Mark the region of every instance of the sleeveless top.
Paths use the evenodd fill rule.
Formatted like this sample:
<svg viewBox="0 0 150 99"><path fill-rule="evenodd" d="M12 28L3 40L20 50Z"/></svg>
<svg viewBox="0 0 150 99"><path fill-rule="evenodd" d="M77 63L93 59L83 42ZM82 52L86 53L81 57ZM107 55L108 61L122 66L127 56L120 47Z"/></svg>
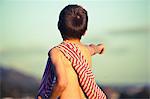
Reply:
<svg viewBox="0 0 150 99"><path fill-rule="evenodd" d="M88 63L77 46L76 44L63 42L63 43L59 44L61 45L56 46L64 55L71 63L78 77L79 85L80 83L81 88L83 91L85 95L88 99L106 99L106 95L104 93L98 86L96 83L95 78L90 67ZM55 72L53 64L52 65L51 60L49 57L48 59L44 74L42 78L41 84L39 89L38 96L41 96L42 98L43 99L48 99L50 97L52 90L53 87L55 83L57 78Z"/></svg>

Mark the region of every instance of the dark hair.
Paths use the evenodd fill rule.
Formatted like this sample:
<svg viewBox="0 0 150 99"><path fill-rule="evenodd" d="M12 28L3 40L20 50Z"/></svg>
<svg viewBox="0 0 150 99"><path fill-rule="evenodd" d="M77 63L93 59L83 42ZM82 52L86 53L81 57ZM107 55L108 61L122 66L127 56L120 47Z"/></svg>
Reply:
<svg viewBox="0 0 150 99"><path fill-rule="evenodd" d="M69 5L67 6L60 12L58 24L58 28L62 36L62 37L64 40L69 39L81 39L82 35L84 35L84 34L87 29L88 18L87 11L85 9L78 5Z"/></svg>

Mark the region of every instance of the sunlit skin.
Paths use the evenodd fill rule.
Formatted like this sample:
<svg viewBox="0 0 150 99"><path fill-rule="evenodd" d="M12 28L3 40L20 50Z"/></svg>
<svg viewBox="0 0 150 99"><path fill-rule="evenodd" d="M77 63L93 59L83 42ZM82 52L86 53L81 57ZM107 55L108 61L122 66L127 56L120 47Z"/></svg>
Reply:
<svg viewBox="0 0 150 99"><path fill-rule="evenodd" d="M53 48L49 53L49 58L50 56L54 65L57 78L57 80L53 88L52 93L50 97L50 99L56 99L59 95L60 99L83 99L87 98L85 97L83 92L80 86L78 81L78 77L72 66L70 61L65 57L61 51L56 48ZM64 40L64 42L68 42L76 44L83 55L91 67L92 65L91 56L96 54L97 53L102 54L104 50L104 48L103 44L95 45L93 44L89 46L85 45L80 42L80 40L76 39L71 39L69 40ZM39 95L38 99L42 99Z"/></svg>

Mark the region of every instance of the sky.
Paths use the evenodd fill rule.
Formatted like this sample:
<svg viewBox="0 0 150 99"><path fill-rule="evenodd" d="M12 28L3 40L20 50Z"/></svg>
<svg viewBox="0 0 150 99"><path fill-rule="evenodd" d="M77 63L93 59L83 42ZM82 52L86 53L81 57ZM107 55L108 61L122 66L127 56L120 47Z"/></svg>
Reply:
<svg viewBox="0 0 150 99"><path fill-rule="evenodd" d="M149 71L148 56L149 58L148 45L149 45L148 40L150 39L149 32L149 26L150 28L149 19L149 9L150 3L146 0L81 0L79 1L73 0L68 1L62 0L6 0L0 0L0 10L1 14L0 19L0 40L1 38L0 47L0 64L9 67L14 68L24 73L32 75L40 79L43 73L45 66L47 58L47 53L49 49L58 44L62 41L61 36L57 28L58 17L60 12L66 5L71 4L78 4L84 7L88 12L89 21L88 25L88 29L85 36L83 37L82 42L88 44L92 43L96 44L100 43L104 43L105 47L105 51L104 55L97 55L93 57L93 71L96 76L96 80L104 84L133 84L137 83L142 84L148 83Z"/></svg>

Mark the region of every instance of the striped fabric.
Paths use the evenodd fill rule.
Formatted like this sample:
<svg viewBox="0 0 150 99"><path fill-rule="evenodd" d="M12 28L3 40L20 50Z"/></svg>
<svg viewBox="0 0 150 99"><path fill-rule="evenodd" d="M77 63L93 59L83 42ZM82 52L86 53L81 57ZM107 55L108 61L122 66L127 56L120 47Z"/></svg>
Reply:
<svg viewBox="0 0 150 99"><path fill-rule="evenodd" d="M38 94L36 98L37 99L39 95L40 96L43 98L41 99L49 99L50 95L52 91L52 89L56 81L56 76L53 64L52 63L50 58L48 58L45 70L42 78L40 87L39 88Z"/></svg>
<svg viewBox="0 0 150 99"><path fill-rule="evenodd" d="M76 72L78 76L79 80L79 82L83 91L87 97L89 99L106 99L106 97L102 90L99 88L95 81L95 78L90 67L88 63L77 47L76 45L71 43L64 42L62 43L57 47L60 49L60 50L64 55L72 64L72 66Z"/></svg>

